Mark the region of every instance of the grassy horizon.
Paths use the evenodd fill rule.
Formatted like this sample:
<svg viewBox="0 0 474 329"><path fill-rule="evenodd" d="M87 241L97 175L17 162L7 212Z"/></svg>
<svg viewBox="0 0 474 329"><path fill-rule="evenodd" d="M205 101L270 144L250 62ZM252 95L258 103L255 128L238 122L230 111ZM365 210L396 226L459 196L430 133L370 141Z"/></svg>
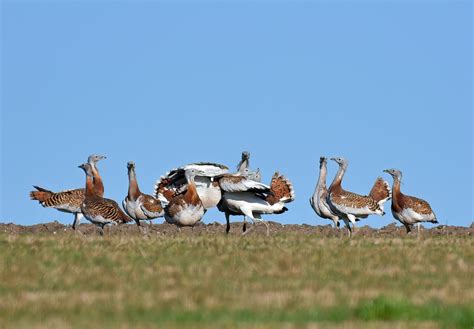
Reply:
<svg viewBox="0 0 474 329"><path fill-rule="evenodd" d="M267 328L284 325L290 328L308 327L379 328L395 326L402 328L471 328L474 324L474 244L471 237L442 236L417 239L412 237L390 238L324 238L286 233L269 237L253 236L242 238L234 236L175 236L171 237L111 236L106 237L69 235L60 236L42 235L0 235L0 328L14 328L138 327L146 328L155 326L205 328Z"/></svg>

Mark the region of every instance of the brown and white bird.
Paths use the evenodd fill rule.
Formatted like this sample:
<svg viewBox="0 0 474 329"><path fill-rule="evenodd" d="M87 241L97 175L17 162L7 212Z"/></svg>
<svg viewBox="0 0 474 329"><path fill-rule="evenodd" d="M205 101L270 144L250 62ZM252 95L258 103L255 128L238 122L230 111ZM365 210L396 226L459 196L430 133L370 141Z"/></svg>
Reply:
<svg viewBox="0 0 474 329"><path fill-rule="evenodd" d="M30 191L30 197L32 200L36 200L44 207L54 208L60 211L74 214L74 221L72 225L72 229L76 229L82 217L81 207L85 194L84 188L67 190L55 192L36 186L33 187L38 191ZM97 167L97 162L107 157L94 154L88 157L88 162L92 168L93 182L93 187L96 194L103 197L104 192L104 188L102 180Z"/></svg>
<svg viewBox="0 0 474 329"><path fill-rule="evenodd" d="M371 191L371 193L374 197L370 195L366 196L347 191L342 188L342 180L348 165L348 160L339 157L330 159L338 163L339 167L338 171L328 191L327 201L332 211L338 215L345 223L349 231L349 236L353 235L350 225L351 222L355 228L355 223L358 219L367 217L374 214L384 216L383 203L390 198L390 190L387 184L381 184L385 187L385 191L378 189L380 185L378 178L374 186L378 191Z"/></svg>
<svg viewBox="0 0 474 329"><path fill-rule="evenodd" d="M86 175L86 183L84 195L84 198L81 205L81 211L85 218L94 224L100 227L100 234L103 235L103 229L105 225L110 224L114 225L127 223L133 220L129 217L128 217L114 200L103 198L96 193L93 186L93 170L91 164L86 163L79 166L79 168L83 169Z"/></svg>
<svg viewBox="0 0 474 329"><path fill-rule="evenodd" d="M188 170L194 170L196 174L194 180L197 192L205 210L216 206L221 198L221 190L214 178L228 172L228 167L220 164L207 162L201 162L197 163L194 163L181 167L173 169L160 178L155 185L154 191L154 197L163 202L169 202L170 198L185 193L187 189L187 181L184 173Z"/></svg>
<svg viewBox="0 0 474 329"><path fill-rule="evenodd" d="M244 176L224 177L219 180L219 183L223 192L222 198L218 205L220 211L225 213L226 221L226 234L230 229L230 215L244 215L250 218L254 224L250 229L243 232L245 234L252 230L257 222L262 222L266 227L266 232L269 236L269 226L261 217L262 214L280 214L288 210L284 204L294 201L294 190L290 181L285 177L276 172L273 177L270 186L249 179Z"/></svg>
<svg viewBox="0 0 474 329"><path fill-rule="evenodd" d="M128 215L135 220L137 226L140 226L140 220L151 220L165 215L160 201L152 196L141 192L138 185L135 170L135 163L131 160L127 165L129 180L129 185L128 194L123 201L123 208Z"/></svg>
<svg viewBox="0 0 474 329"><path fill-rule="evenodd" d="M195 224L201 220L205 212L205 209L200 199L194 179L195 179L197 173L197 169L187 169L185 172L185 176L187 188L185 194L180 194L169 199L169 203L165 205L165 220L169 223L177 225L179 228L183 226L190 226L194 227Z"/></svg>
<svg viewBox="0 0 474 329"><path fill-rule="evenodd" d="M313 195L309 200L311 205L313 209L319 217L332 220L334 224L334 227L339 227L339 216L334 212L331 209L327 202L327 198L328 192L326 185L327 169L327 157L320 157L320 168L319 177Z"/></svg>
<svg viewBox="0 0 474 329"><path fill-rule="evenodd" d="M391 208L393 216L405 226L407 233L411 233L411 225L423 222L438 223L436 216L427 201L411 196L405 195L401 192L400 187L402 176L402 171L395 169L387 169L383 171L389 174L393 177L392 200Z"/></svg>

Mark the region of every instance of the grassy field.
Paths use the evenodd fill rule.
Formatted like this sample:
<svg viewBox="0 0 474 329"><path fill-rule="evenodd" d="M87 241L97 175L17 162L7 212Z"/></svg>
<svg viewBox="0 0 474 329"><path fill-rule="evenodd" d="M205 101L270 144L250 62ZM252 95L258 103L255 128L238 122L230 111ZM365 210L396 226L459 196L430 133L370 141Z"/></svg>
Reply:
<svg viewBox="0 0 474 329"><path fill-rule="evenodd" d="M131 236L81 236L72 234L59 236L43 235L0 235L0 328L63 328L86 327L151 328L157 326L175 328L328 328L474 328L474 245L472 237L392 238L320 238L311 235L277 234L270 237L201 236L150 237Z"/></svg>

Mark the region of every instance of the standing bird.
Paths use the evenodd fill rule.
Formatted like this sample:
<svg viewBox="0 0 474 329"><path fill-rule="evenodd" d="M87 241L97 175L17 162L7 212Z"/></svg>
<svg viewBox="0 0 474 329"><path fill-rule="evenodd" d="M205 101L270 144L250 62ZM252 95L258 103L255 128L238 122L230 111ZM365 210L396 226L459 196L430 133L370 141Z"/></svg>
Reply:
<svg viewBox="0 0 474 329"><path fill-rule="evenodd" d="M55 192L36 186L33 187L38 191L30 191L30 199L39 201L43 207L47 207L54 208L60 211L74 214L74 221L71 227L75 230L80 222L80 221L83 216L81 212L81 205L84 199L84 188L78 189L65 190L60 192ZM93 187L96 194L102 197L104 193L104 188L103 183L97 168L97 162L107 157L96 154L88 156L88 162L91 167L93 178Z"/></svg>
<svg viewBox="0 0 474 329"><path fill-rule="evenodd" d="M385 215L381 206L390 196L390 191L388 188L385 192L384 198L381 192L375 200L372 196L365 196L344 190L341 185L343 177L348 165L348 161L343 158L339 157L330 159L338 163L339 167L338 171L329 189L328 194L327 201L332 211L338 215L345 223L349 231L349 236L352 236L352 230L350 226L350 221L355 228L355 222L360 218L364 218L374 214L382 216ZM374 186L378 186L378 178Z"/></svg>
<svg viewBox="0 0 474 329"><path fill-rule="evenodd" d="M411 225L417 223L425 222L438 223L437 219L428 202L424 200L412 196L404 195L400 190L400 185L402 177L402 171L395 169L387 169L383 171L389 174L393 177L392 200L391 208L393 216L405 226L407 233L411 233Z"/></svg>
<svg viewBox="0 0 474 329"><path fill-rule="evenodd" d="M205 210L216 206L221 198L221 191L217 183L214 178L228 172L228 167L220 164L205 162L200 162L198 163L194 163L181 167L173 169L160 178L160 180L155 184L154 193L155 198L156 198L163 202L169 202L173 196L177 196L186 192L188 185L185 175L186 170L194 170L195 174L194 182L196 187L197 192Z"/></svg>
<svg viewBox="0 0 474 329"><path fill-rule="evenodd" d="M133 221L128 217L114 200L103 198L95 192L92 181L93 174L92 165L86 163L79 166L79 168L83 169L86 175L85 197L81 205L81 211L86 219L87 219L94 224L100 227L100 234L103 235L103 230L105 225L110 224L117 225Z"/></svg>
<svg viewBox="0 0 474 329"><path fill-rule="evenodd" d="M169 200L169 204L165 205L165 220L169 223L177 225L179 228L183 226L190 226L194 227L195 224L201 220L205 212L205 209L197 191L196 185L194 180L197 173L197 169L187 169L185 172L185 177L187 184L187 189L185 193L173 197Z"/></svg>
<svg viewBox="0 0 474 329"><path fill-rule="evenodd" d="M326 185L327 169L327 157L320 157L320 171L318 181L314 191L313 196L309 200L311 205L313 209L319 217L332 220L335 228L339 226L339 218L331 209L327 202L327 198L328 192Z"/></svg>
<svg viewBox="0 0 474 329"><path fill-rule="evenodd" d="M134 219L138 227L140 227L140 220L151 220L165 215L162 207L161 202L150 195L145 194L141 192L138 186L135 170L135 163L131 160L127 165L129 180L129 185L128 194L123 201L123 207L125 211L130 217Z"/></svg>
<svg viewBox="0 0 474 329"><path fill-rule="evenodd" d="M243 176L228 177L218 180L223 192L222 198L218 205L220 211L225 213L226 221L226 234L230 229L230 215L243 215L249 217L254 224L250 229L243 232L243 236L253 229L257 221L265 224L267 236L269 233L269 226L261 217L262 214L280 214L288 210L284 204L294 201L294 190L290 181L285 177L276 172L273 177L270 186L250 180Z"/></svg>

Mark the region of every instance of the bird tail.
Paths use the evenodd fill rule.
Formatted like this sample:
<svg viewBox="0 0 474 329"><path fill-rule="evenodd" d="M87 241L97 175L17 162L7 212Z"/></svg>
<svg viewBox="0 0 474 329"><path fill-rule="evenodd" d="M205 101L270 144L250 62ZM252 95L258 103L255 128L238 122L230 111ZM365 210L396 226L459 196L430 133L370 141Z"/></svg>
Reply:
<svg viewBox="0 0 474 329"><path fill-rule="evenodd" d="M32 186L38 191L32 191L30 192L30 196L31 200L36 200L40 202L40 203L44 202L50 198L54 192L53 192L37 186Z"/></svg>
<svg viewBox="0 0 474 329"><path fill-rule="evenodd" d="M380 204L385 202L386 201L391 198L391 191L389 183L382 178L378 177L373 186L369 194L370 197Z"/></svg>
<svg viewBox="0 0 474 329"><path fill-rule="evenodd" d="M292 184L286 177L282 175L277 172L273 175L270 187L271 192L266 198L267 202L272 205L279 202L288 203L293 201L295 197L294 189Z"/></svg>
<svg viewBox="0 0 474 329"><path fill-rule="evenodd" d="M174 189L172 189L168 188L169 182L167 179L162 179L155 184L154 191L154 197L160 201L164 209L169 203L172 199L174 197L180 193Z"/></svg>

